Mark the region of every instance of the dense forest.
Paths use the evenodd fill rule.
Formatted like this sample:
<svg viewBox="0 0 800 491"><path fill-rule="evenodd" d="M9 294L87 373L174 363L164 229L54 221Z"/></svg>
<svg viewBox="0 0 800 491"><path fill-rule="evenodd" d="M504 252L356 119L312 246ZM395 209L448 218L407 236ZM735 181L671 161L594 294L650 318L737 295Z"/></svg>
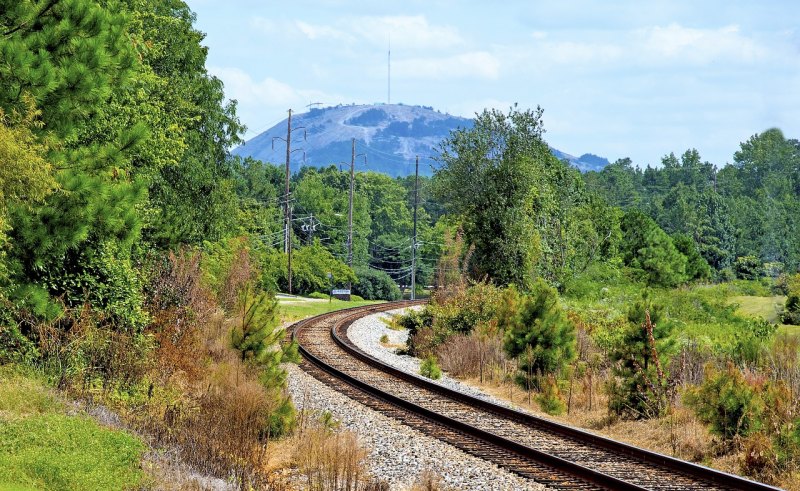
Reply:
<svg viewBox="0 0 800 491"><path fill-rule="evenodd" d="M518 386L535 393L547 412L564 412L566 385L589 376L589 395L603 373L609 413L624 419L660 418L685 405L720 438L725 451L768 452L764 461L747 461L744 472L774 480L796 470L800 437L797 404L797 345L777 337L777 320L787 325L800 323L800 144L773 128L742 142L730 166L703 162L695 149L662 158L662 166L641 168L626 158L585 175L551 155L543 136L542 110L483 111L471 128L455 131L441 144L433 178L419 178L417 241L412 240L416 180L360 171L355 174L352 269L347 263L349 171L333 167L303 169L291 177L289 196L284 194L284 171L279 165L231 156L244 130L219 80L207 72L203 34L193 27L194 15L183 1L0 1L0 364L33 371L72 397L110 407L154 444L178 447L189 464L247 486L272 482L263 469L265 442L292 434L300 419L286 390L285 362L297 360L296 347L285 339L275 294L288 288L288 257L284 250L283 208L291 206L293 292L309 296L352 282L354 293L368 300L396 300L409 286L414 250L419 293L433 293L430 307L403 320L413 334L409 350L433 363L495 342L497 361ZM781 299L780 319L756 320L739 317L727 297L753 293ZM717 416L731 408L740 416L734 422ZM0 472L0 483L21 477ZM761 411L780 403L781 413Z"/></svg>

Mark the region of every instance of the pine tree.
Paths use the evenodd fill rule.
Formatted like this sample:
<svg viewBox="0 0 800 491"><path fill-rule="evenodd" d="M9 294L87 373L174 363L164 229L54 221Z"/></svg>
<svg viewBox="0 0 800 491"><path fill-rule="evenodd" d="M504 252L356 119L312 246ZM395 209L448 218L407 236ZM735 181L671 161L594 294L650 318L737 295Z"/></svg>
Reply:
<svg viewBox="0 0 800 491"><path fill-rule="evenodd" d="M98 138L87 138L86 129L106 116L107 103L114 92L125 89L135 63L129 38L125 35L126 17L117 10L110 10L90 0L67 0L48 2L0 0L0 54L4 62L0 66L0 107L10 114L22 114L34 104L40 114L34 133L43 141L53 141L46 156L59 189L35 207L10 206L12 248L8 258L17 288L10 293L19 307L52 315L56 310L46 296L62 298L68 306L95 300L100 311L110 304L101 292L112 290L110 284L126 284L133 280L129 259L131 245L139 233L140 225L137 208L145 197L144 188L124 170L144 131L140 125ZM133 295L127 303L133 310L121 318L140 318L134 324L142 324ZM122 322L118 315L106 315L113 323Z"/></svg>
<svg viewBox="0 0 800 491"><path fill-rule="evenodd" d="M628 325L623 336L610 356L615 363L614 370L615 379L611 381L610 387L609 410L615 414L634 419L649 418L661 416L667 408L673 394L665 361L674 344L670 337L673 325L662 318L663 308L650 302L646 296L628 311Z"/></svg>
<svg viewBox="0 0 800 491"><path fill-rule="evenodd" d="M560 305L557 292L540 279L534 283L531 295L521 295L513 285L504 292L498 314L498 327L504 331L504 349L509 356L520 358L520 380L528 387L538 387L541 376L556 375L576 356L575 342L576 338L574 325L569 321Z"/></svg>
<svg viewBox="0 0 800 491"><path fill-rule="evenodd" d="M686 281L686 258L675 247L670 237L649 217L638 211L630 211L623 216L621 224L623 235L622 251L625 264L638 272L649 284L663 286L675 286Z"/></svg>

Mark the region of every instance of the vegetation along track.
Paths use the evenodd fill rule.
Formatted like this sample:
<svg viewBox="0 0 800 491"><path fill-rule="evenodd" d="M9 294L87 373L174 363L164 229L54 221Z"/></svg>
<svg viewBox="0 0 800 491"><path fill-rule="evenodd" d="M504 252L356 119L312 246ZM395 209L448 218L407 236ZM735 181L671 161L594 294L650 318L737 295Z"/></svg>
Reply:
<svg viewBox="0 0 800 491"><path fill-rule="evenodd" d="M371 408L401 421L411 427L449 443L469 453L493 462L511 471L556 489L734 490L773 490L777 488L638 448L487 402L452 390L417 376L390 367L359 350L347 338L347 328L356 320L370 314L422 303L405 301L360 307L325 314L298 322L292 328L304 359L301 367L319 380Z"/></svg>

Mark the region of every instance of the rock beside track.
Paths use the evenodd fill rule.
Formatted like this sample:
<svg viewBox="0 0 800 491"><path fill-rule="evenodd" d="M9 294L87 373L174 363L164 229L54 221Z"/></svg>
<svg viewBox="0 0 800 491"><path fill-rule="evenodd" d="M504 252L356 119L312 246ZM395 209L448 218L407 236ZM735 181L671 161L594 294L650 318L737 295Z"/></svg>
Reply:
<svg viewBox="0 0 800 491"><path fill-rule="evenodd" d="M328 411L340 422L341 427L357 433L361 442L369 451L367 466L373 476L388 482L392 490L409 489L423 472L428 470L441 476L448 488L463 490L543 490L547 488L504 470L495 465L470 455L450 445L423 434L373 410L331 389L303 371L297 365L287 365L289 390L297 407L313 411Z"/></svg>

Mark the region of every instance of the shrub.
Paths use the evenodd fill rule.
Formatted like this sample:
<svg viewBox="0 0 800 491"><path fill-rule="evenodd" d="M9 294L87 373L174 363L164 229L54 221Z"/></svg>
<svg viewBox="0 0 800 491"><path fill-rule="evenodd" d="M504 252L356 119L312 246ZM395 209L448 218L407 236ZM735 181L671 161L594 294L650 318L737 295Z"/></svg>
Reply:
<svg viewBox="0 0 800 491"><path fill-rule="evenodd" d="M759 277L763 274L762 265L758 258L754 256L738 256L735 261L733 267L736 277L740 279L751 280L757 279Z"/></svg>
<svg viewBox="0 0 800 491"><path fill-rule="evenodd" d="M711 431L719 436L726 442L732 441L735 437L746 436L760 428L761 424L759 415L763 409L763 405L755 390L747 381L741 371L729 363L725 371L719 371L709 368L709 373L705 382L700 386L689 391L685 394L684 399L688 406L692 407L699 419L705 423L711 425Z"/></svg>
<svg viewBox="0 0 800 491"><path fill-rule="evenodd" d="M383 334L380 338L380 342L384 344L388 344L389 343L389 339L387 334Z"/></svg>
<svg viewBox="0 0 800 491"><path fill-rule="evenodd" d="M504 292L497 316L497 325L504 333L504 349L509 356L519 358L520 380L525 387L538 387L537 379L543 375L554 375L560 373L561 369L573 360L576 354L575 346L576 338L574 325L569 321L560 305L557 292L540 279L534 285L531 295L520 294L513 285Z"/></svg>
<svg viewBox="0 0 800 491"><path fill-rule="evenodd" d="M363 297L351 293L350 300L350 301L357 302L363 302L365 299Z"/></svg>
<svg viewBox="0 0 800 491"><path fill-rule="evenodd" d="M305 430L297 436L297 442L294 446L293 460L300 472L306 477L308 489L324 491L358 491L368 481L365 463L367 452L358 442L357 435L352 432L333 432L324 427L312 427Z"/></svg>
<svg viewBox="0 0 800 491"><path fill-rule="evenodd" d="M548 414L555 415L560 415L564 413L566 409L566 404L560 391L557 382L553 376L548 376L542 386L542 391L536 398L542 410Z"/></svg>
<svg viewBox="0 0 800 491"><path fill-rule="evenodd" d="M442 367L450 374L457 377L474 377L480 375L482 370L491 369L495 367L504 367L507 360L503 349L502 336L498 334L486 335L474 331L469 334L457 334L450 337L436 349L436 355Z"/></svg>
<svg viewBox="0 0 800 491"><path fill-rule="evenodd" d="M204 242L204 253L202 259L203 278L206 285L216 294L219 304L228 312L235 312L241 289L248 283L257 276L256 268L251 261L249 244L244 236L214 243Z"/></svg>
<svg viewBox="0 0 800 491"><path fill-rule="evenodd" d="M356 271L356 275L359 279L353 285L352 292L368 300L400 300L401 296L400 289L392 278L386 272L368 268L362 268Z"/></svg>
<svg viewBox="0 0 800 491"><path fill-rule="evenodd" d="M368 300L385 300L390 301L399 300L401 297L400 289L393 279L385 272L367 268L361 268L356 271L357 280L352 286L352 292Z"/></svg>
<svg viewBox="0 0 800 491"><path fill-rule="evenodd" d="M424 359L420 365L420 374L425 377L436 380L441 378L442 373L440 368L435 357L431 355Z"/></svg>
<svg viewBox="0 0 800 491"><path fill-rule="evenodd" d="M307 295L308 298L329 300L330 299L330 295L325 293L317 292L313 292Z"/></svg>
<svg viewBox="0 0 800 491"><path fill-rule="evenodd" d="M660 359L672 349L672 342L669 337L671 325L668 321L660 322L661 308L652 304L645 298L633 306L628 314L629 325L625 330L622 338L612 352L610 357L615 361L614 376L608 381L609 402L609 412L629 419L646 419L663 416L668 408L674 393L674 387L669 378L667 368Z"/></svg>
<svg viewBox="0 0 800 491"><path fill-rule="evenodd" d="M783 316L782 317L783 322L787 324L800 325L800 274L796 274L787 281L787 299L785 303Z"/></svg>

